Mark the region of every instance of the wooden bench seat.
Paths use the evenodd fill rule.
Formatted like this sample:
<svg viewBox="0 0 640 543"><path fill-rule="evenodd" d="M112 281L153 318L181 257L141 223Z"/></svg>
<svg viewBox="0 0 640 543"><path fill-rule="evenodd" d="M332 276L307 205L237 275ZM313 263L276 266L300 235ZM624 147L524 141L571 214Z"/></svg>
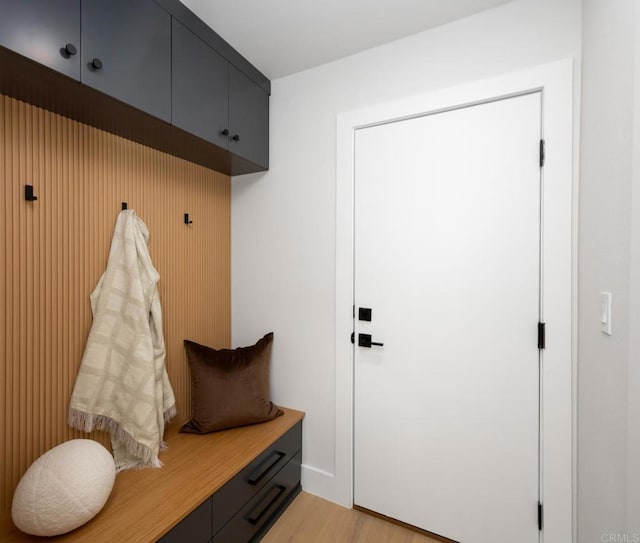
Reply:
<svg viewBox="0 0 640 543"><path fill-rule="evenodd" d="M179 434L176 426L168 431L166 439L169 448L160 455L164 468L122 472L117 475L112 493L102 511L87 524L70 533L50 539L73 542L150 542L157 541L224 486L235 478L260 456L301 422L304 416L302 412L284 408L284 415L269 422L205 435ZM0 518L0 543L12 541L43 541L43 538L26 535L16 529L11 520L10 512L4 512ZM257 462L263 463L270 461L266 458ZM300 450L296 460L299 464Z"/></svg>

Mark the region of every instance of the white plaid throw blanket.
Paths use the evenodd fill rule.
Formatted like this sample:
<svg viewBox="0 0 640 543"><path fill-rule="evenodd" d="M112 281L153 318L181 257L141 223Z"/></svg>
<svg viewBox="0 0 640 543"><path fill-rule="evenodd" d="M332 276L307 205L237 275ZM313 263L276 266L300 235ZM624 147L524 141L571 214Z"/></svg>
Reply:
<svg viewBox="0 0 640 543"><path fill-rule="evenodd" d="M158 455L163 443L164 426L175 414L175 400L165 367L165 350L160 302L157 287L159 276L151 261L147 245L149 234L146 226L133 210L124 210L118 216L106 269L90 297L93 314L93 321L69 406L69 425L87 432L97 429L109 431L117 470L161 466Z"/></svg>

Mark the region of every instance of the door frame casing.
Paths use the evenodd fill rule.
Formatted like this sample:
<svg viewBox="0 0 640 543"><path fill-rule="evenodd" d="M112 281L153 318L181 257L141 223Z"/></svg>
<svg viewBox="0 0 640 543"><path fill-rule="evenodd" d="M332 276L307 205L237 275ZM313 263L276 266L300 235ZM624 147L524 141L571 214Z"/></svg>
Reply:
<svg viewBox="0 0 640 543"><path fill-rule="evenodd" d="M354 349L350 339L353 328L354 272L354 169L355 131L367 127L541 90L543 97L542 128L546 146L542 199L544 218L541 243L544 284L542 295L543 318L546 323L546 348L543 352L541 374L541 493L544 506L544 528L541 539L546 543L573 541L573 502L575 451L575 400L573 389L575 369L572 320L574 305L572 290L574 243L572 236L573 185L572 177L573 131L573 61L568 59L493 78L340 114L337 119L336 226L336 385L335 462L332 487L327 494L346 507L353 506Z"/></svg>

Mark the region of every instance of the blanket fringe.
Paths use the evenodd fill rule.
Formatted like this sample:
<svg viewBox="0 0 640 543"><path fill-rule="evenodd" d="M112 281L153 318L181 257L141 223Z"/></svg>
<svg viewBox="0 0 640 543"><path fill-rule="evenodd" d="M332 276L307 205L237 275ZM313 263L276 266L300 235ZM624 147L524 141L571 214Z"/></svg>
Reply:
<svg viewBox="0 0 640 543"><path fill-rule="evenodd" d="M165 424L169 423L177 414L177 410L175 404L168 409L164 412L164 420ZM164 440L162 440L160 446L160 452L165 450L169 447Z"/></svg>
<svg viewBox="0 0 640 543"><path fill-rule="evenodd" d="M116 473L120 473L122 471L128 470L132 470L137 471L149 468L161 468L164 464L156 458L149 465L145 464L141 462L137 463L138 464L132 465L128 464L120 466L116 466Z"/></svg>
<svg viewBox="0 0 640 543"><path fill-rule="evenodd" d="M164 412L164 422L167 423L176 416L177 412L177 410L175 404L168 409Z"/></svg>
<svg viewBox="0 0 640 543"><path fill-rule="evenodd" d="M68 421L69 426L76 428L85 432L90 432L95 429L110 432L111 438L123 444L129 453L140 460L139 470L145 467L161 467L162 463L158 459L150 448L138 442L116 421L109 417L101 415L93 415L70 407Z"/></svg>

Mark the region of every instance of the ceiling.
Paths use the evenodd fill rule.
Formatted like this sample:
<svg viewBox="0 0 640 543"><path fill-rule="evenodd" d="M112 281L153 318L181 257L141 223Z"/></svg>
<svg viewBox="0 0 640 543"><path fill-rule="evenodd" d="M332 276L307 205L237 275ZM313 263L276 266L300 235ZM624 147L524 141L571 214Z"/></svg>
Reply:
<svg viewBox="0 0 640 543"><path fill-rule="evenodd" d="M512 0L180 0L270 79L275 79L322 64L458 19L507 3Z"/></svg>

